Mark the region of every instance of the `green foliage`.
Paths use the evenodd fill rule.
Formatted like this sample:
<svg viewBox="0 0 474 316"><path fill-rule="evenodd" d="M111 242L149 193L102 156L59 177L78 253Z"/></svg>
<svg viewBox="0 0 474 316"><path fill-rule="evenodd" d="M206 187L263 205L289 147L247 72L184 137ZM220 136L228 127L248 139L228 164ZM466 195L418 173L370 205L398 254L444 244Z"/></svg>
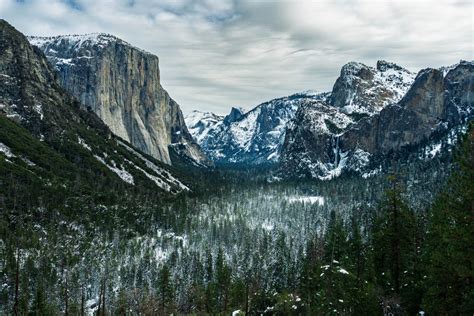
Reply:
<svg viewBox="0 0 474 316"><path fill-rule="evenodd" d="M474 247L474 194L474 129L471 129L457 154L457 166L443 191L435 201L430 217L425 255L426 259L426 278L425 282L426 294L423 299L423 306L429 314L450 315L470 315L474 313Z"/></svg>
<svg viewBox="0 0 474 316"><path fill-rule="evenodd" d="M407 294L412 292L416 286L416 282L413 278L416 267L416 258L418 255L416 247L416 221L414 213L409 208L402 198L402 191L396 182L396 178L394 177L388 180L392 182L392 187L386 191L385 196L379 208L380 210L376 216L373 234L374 266L378 285L383 289L383 300L390 302L384 305L398 304L400 299L402 306L406 306L414 304L413 311L419 307L420 302L416 302L417 299Z"/></svg>
<svg viewBox="0 0 474 316"><path fill-rule="evenodd" d="M158 295L160 303L160 314L164 315L172 313L174 309L174 290L172 285L171 274L169 269L167 265L164 265L161 270L159 274L158 285Z"/></svg>

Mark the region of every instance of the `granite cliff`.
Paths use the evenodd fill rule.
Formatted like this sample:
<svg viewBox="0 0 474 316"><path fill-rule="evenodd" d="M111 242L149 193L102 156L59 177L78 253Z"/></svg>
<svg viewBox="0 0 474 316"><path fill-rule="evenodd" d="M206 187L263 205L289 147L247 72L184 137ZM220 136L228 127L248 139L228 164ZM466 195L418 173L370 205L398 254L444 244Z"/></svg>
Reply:
<svg viewBox="0 0 474 316"><path fill-rule="evenodd" d="M462 61L458 64L444 69L424 69L419 72L410 88L398 102L386 105L380 111L356 121L344 118L345 113L341 109L322 102L316 103L308 103L298 109L294 119L288 125L282 156L280 170L284 176L309 177L325 179L340 175L344 171L360 172L367 175L374 172L377 162L390 160L400 156L404 153L417 151L422 156L436 155L443 148L455 142L456 134L466 129L469 121L473 119L474 103L474 62Z"/></svg>
<svg viewBox="0 0 474 316"><path fill-rule="evenodd" d="M89 108L101 118L111 131L144 152L168 164L172 163L171 157L183 157L197 165L208 165L209 161L192 138L187 129L179 106L162 87L160 81L159 58L154 55L137 48L114 36L105 34L89 34L85 35L72 35L49 37L29 37L30 43L41 49L57 71L60 83L67 91L78 99L85 107ZM173 155L169 152L180 149Z"/></svg>

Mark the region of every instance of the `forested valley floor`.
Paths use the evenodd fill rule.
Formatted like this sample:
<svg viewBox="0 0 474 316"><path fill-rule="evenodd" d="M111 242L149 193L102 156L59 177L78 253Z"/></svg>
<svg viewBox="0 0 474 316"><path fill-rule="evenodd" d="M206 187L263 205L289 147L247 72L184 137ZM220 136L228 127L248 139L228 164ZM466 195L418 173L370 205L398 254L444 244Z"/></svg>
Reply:
<svg viewBox="0 0 474 316"><path fill-rule="evenodd" d="M473 262L474 223L473 218L473 129L456 153L454 168L449 160L435 160L395 167L391 173L369 178L347 176L329 181L270 182L266 181L217 181L202 192L181 195L169 200L148 196L137 198L123 195L110 187L95 196L75 196L52 188L48 196L34 190L34 183L21 183L13 174L1 201L0 236L0 314L33 315L118 315L229 314L233 313L293 315L380 315L390 313L397 315L413 315L421 311L434 315L472 315L474 309Z"/></svg>

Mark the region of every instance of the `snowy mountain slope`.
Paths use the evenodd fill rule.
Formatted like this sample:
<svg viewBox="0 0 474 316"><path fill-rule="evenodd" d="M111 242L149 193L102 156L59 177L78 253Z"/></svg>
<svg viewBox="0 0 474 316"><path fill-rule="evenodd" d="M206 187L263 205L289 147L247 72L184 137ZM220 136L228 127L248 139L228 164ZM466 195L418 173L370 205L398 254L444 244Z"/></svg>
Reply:
<svg viewBox="0 0 474 316"><path fill-rule="evenodd" d="M195 110L189 114L184 117L184 119L190 133L197 142L200 143L214 127L219 122L223 121L224 117L215 114L211 112L203 112Z"/></svg>
<svg viewBox="0 0 474 316"><path fill-rule="evenodd" d="M388 105L399 101L410 87L416 75L396 64L380 60L375 67L370 67L361 63L351 62L343 66L331 92L319 93L308 91L262 103L240 117L236 115L230 123L225 120L213 120L212 124L206 119L200 124L207 127L194 129L193 136L211 159L220 163L242 163L251 164L278 163L285 138L287 125L295 116L296 112L300 106L305 105L308 111L318 112L320 116L314 113L310 116L315 118L311 124L319 126L324 133L330 132L336 134L341 133L348 125L368 116L374 115ZM199 118L195 115L189 118L188 128L197 124L195 120Z"/></svg>
<svg viewBox="0 0 474 316"><path fill-rule="evenodd" d="M326 97L326 94L318 94L311 92L305 92L269 101L261 104L246 113L242 113L240 109L233 108L230 114L224 118L215 119L215 116L207 116L199 123L198 115L192 115L187 119L188 125L194 132L194 137L209 157L216 162L227 164L231 163L264 164L278 161L281 146L285 136L286 123L292 119L299 105L307 100L319 100ZM197 128L200 126L206 126L206 128Z"/></svg>
<svg viewBox="0 0 474 316"><path fill-rule="evenodd" d="M419 72L409 90L398 103L387 105L380 111L357 121L337 125L334 119L337 115L332 115L331 124L334 130L328 132L327 122L320 110L323 106L314 104L300 108L289 126L283 150L280 172L287 177L306 177L328 179L339 175L344 171L353 171L365 174L373 174L374 169L388 159L405 159L409 154L418 152L421 147L438 148L430 145L445 143L450 146L441 146L448 149L457 137L453 131L461 132L473 117L474 102L471 96L474 91L474 63L463 61L449 70L425 69ZM346 113L345 108L337 108L339 116Z"/></svg>
<svg viewBox="0 0 474 316"><path fill-rule="evenodd" d="M61 85L70 93L82 102L85 108L91 108L107 125L111 131L144 152L168 164L172 163L171 157L181 158L195 165L205 166L211 164L188 132L179 106L161 86L158 57L133 46L117 37L108 34L94 33L82 35L66 35L50 37L29 37L30 43L40 48L58 73Z"/></svg>

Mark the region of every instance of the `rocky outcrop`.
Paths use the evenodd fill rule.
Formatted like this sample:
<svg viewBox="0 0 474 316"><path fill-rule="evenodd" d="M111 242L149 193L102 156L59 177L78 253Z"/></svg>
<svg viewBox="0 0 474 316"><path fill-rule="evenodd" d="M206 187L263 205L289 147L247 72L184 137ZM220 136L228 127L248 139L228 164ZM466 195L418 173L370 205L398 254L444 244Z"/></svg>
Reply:
<svg viewBox="0 0 474 316"><path fill-rule="evenodd" d="M19 32L4 20L0 20L0 116L10 118L0 134L0 142L13 153L9 156L13 171L17 166L22 173L26 170L46 185L59 181L66 190L76 184L79 188L86 183L93 186L90 190L99 192L101 184L129 190L133 185L138 190L148 190L156 194L162 191L174 193L190 189L173 175L173 171L158 161L141 153L111 133L110 129L91 111L86 110L77 100L63 89L57 79L57 74L52 68L41 50L31 45L25 36ZM50 166L52 160L59 165ZM20 124L10 124L11 119ZM29 143L28 139L36 139Z"/></svg>
<svg viewBox="0 0 474 316"><path fill-rule="evenodd" d="M181 154L189 155L197 164L208 164L208 161L192 138L187 129L179 106L161 86L158 57L135 47L113 36L105 34L89 34L48 37L29 37L30 42L41 49L58 72L60 83L67 91L80 100L81 104L89 108L101 118L114 133L146 153L166 163L171 163L170 152L178 144L182 145Z"/></svg>
<svg viewBox="0 0 474 316"><path fill-rule="evenodd" d="M333 88L329 102L332 106L341 108L345 113L366 114L372 114L378 112L387 105L394 103L401 99L411 85L416 75L396 64L381 60L377 64L376 68L370 67L358 62L351 62L343 66L339 77L336 81Z"/></svg>
<svg viewBox="0 0 474 316"><path fill-rule="evenodd" d="M362 171L374 159L417 148L457 127L464 125L473 118L474 100L474 63L464 61L447 71L432 69L427 69L420 71L410 89L399 102L386 106L379 112L371 116L346 124L336 124L337 130L330 131L321 121L326 121L318 108L328 108L326 104L310 104L299 109L294 119L287 130L280 171L287 176L303 176L324 179L336 176L345 170ZM342 113L337 111L329 115L333 118ZM332 108L333 111L340 108ZM331 113L326 109L325 113Z"/></svg>
<svg viewBox="0 0 474 316"><path fill-rule="evenodd" d="M242 117L243 119L244 113L245 112L243 109L232 107L231 112L226 116L225 116L223 120L224 124L228 125L241 119Z"/></svg>

